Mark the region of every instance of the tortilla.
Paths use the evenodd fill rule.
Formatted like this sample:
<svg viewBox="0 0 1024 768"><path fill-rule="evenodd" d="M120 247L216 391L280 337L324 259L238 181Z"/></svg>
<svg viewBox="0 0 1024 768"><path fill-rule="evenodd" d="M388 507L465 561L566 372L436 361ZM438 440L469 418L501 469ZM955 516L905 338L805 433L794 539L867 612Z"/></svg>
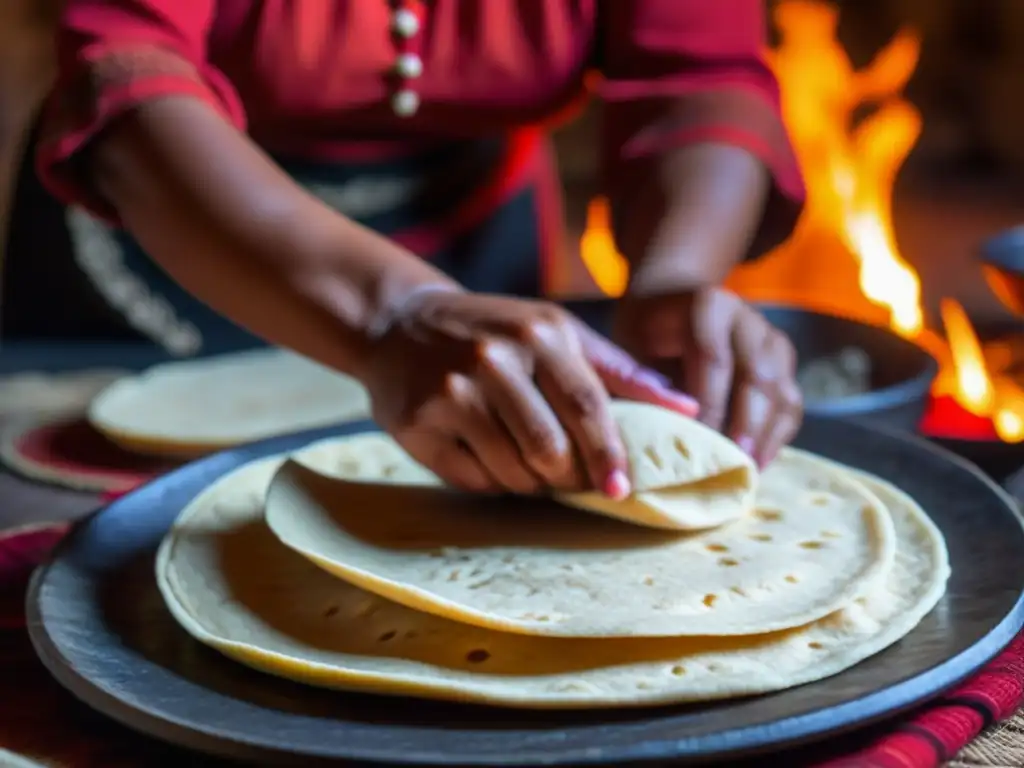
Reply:
<svg viewBox="0 0 1024 768"><path fill-rule="evenodd" d="M91 403L88 413L89 422L115 444L138 453L186 458L273 436L368 417L370 412L369 395L358 382L291 352L277 349L265 349L158 365L138 375L120 379L102 391Z"/></svg>
<svg viewBox="0 0 1024 768"><path fill-rule="evenodd" d="M627 401L613 401L612 410L623 434L634 492L627 500L617 502L599 494L583 493L562 495L558 499L565 504L649 527L682 530L696 530L718 526L749 514L753 508L757 478L756 464L731 441L701 423L659 407ZM361 449L373 445L374 461L385 461L409 474L406 480L417 484L440 485L441 481L425 468L414 463L391 439L360 438ZM324 474L358 478L357 464L369 458L362 454L357 458L337 451L329 442L317 449L322 455L317 468ZM303 464L310 465L311 457L307 452ZM332 469L332 462L340 464Z"/></svg>
<svg viewBox="0 0 1024 768"><path fill-rule="evenodd" d="M886 483L866 477L873 491L889 504L897 542L893 568L874 589L836 613L802 628L754 637L629 639L570 639L509 634L470 626L408 609L336 579L279 543L264 523L261 501L284 457L273 457L247 466L218 481L188 506L160 547L156 565L159 588L174 618L197 640L250 667L274 675L329 688L540 709L652 705L740 696L775 691L831 676L884 649L910 632L941 598L950 569L941 534L912 499Z"/></svg>
<svg viewBox="0 0 1024 768"><path fill-rule="evenodd" d="M339 478L360 479L366 482L385 482L390 484L441 487L443 483L438 476L418 463L390 436L382 432L365 432L353 437L328 439L315 442L302 449L292 457L304 466L322 475Z"/></svg>
<svg viewBox="0 0 1024 768"><path fill-rule="evenodd" d="M758 513L716 530L685 534L647 528L561 506L547 499L468 496L438 485L388 483L378 464L364 466L359 462L389 439L379 434L333 440L316 448L317 468L288 461L274 480L266 499L266 520L279 540L337 577L408 607L470 624L508 632L575 637L742 635L792 628L834 612L887 572L894 558L894 533L887 510L863 485L808 454L790 453L774 463L761 479ZM414 477L410 459L395 444L389 473ZM330 476L320 472L331 453L335 456Z"/></svg>
<svg viewBox="0 0 1024 768"><path fill-rule="evenodd" d="M742 517L752 511L758 475L755 462L732 441L702 423L661 407L629 401L613 401L612 411L620 429L626 451L633 491L630 497L618 502L600 493L565 494L559 497L564 503L642 525L673 530L697 530L715 527Z"/></svg>

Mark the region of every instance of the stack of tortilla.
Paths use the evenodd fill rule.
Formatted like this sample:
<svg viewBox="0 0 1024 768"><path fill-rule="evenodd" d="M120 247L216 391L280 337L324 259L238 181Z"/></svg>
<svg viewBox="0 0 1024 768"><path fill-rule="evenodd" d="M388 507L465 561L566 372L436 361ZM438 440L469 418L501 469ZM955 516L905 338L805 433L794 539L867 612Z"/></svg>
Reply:
<svg viewBox="0 0 1024 768"><path fill-rule="evenodd" d="M448 488L384 434L372 433L314 443L295 453L258 460L218 480L184 510L161 546L157 560L158 585L172 614L193 637L244 664L271 674L329 688L530 708L581 708L654 705L776 691L836 674L897 641L913 629L942 597L950 570L942 535L915 501L885 481L791 448L761 474L733 443L694 421L652 406L617 401L612 405L627 447L635 493L620 504L589 494L570 494L558 499L466 496Z"/></svg>

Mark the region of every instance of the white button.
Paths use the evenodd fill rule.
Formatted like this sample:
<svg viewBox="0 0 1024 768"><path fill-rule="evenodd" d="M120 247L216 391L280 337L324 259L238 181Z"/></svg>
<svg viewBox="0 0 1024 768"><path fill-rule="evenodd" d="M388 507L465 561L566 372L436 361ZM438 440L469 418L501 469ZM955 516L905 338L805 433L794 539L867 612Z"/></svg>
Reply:
<svg viewBox="0 0 1024 768"><path fill-rule="evenodd" d="M395 11L392 20L393 30L400 36L404 38L410 38L414 36L419 32L420 24L418 16L412 11L408 9L403 8Z"/></svg>
<svg viewBox="0 0 1024 768"><path fill-rule="evenodd" d="M395 64L395 70L401 76L408 79L415 79L421 77L423 70L423 63L420 57L415 54L409 53L404 53L397 58Z"/></svg>
<svg viewBox="0 0 1024 768"><path fill-rule="evenodd" d="M400 117L409 117L413 115L418 111L420 104L420 97L416 92L408 89L402 89L393 94L391 101L393 111Z"/></svg>

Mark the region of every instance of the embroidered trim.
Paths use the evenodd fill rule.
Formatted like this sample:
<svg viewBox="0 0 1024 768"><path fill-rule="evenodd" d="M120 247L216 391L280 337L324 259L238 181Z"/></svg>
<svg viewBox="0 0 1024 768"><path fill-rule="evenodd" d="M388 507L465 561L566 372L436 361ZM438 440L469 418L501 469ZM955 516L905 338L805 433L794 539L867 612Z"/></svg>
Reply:
<svg viewBox="0 0 1024 768"><path fill-rule="evenodd" d="M625 160L661 150L671 143L674 136L709 125L734 126L762 138L770 148L777 162L796 163L783 123L779 116L764 99L745 90L735 89L724 89L695 92L681 98L663 117L634 135L626 137L620 153Z"/></svg>
<svg viewBox="0 0 1024 768"><path fill-rule="evenodd" d="M124 88L134 83L161 77L182 78L194 83L206 84L195 66L175 52L158 46L149 45L109 50L94 59L86 59L70 78L55 90L49 118L44 125L42 142L54 141L69 132L85 128L102 115L104 94L110 90Z"/></svg>
<svg viewBox="0 0 1024 768"><path fill-rule="evenodd" d="M364 219L394 210L411 202L423 187L423 183L413 178L392 177L382 178L367 177L363 178L358 177L340 186L320 183L306 184L306 190L335 210L351 218Z"/></svg>
<svg viewBox="0 0 1024 768"><path fill-rule="evenodd" d="M130 326L175 356L190 357L200 352L204 344L202 332L196 325L180 317L168 300L152 291L143 280L126 266L121 246L109 228L83 208L72 206L66 210L66 220L71 237L75 261L95 289L111 308L118 312ZM358 179L339 188L326 185L312 185L307 190L326 204L349 215L342 206L350 202L354 208L363 207L363 214L381 212L402 201L415 185L412 181L397 178L385 180L368 201L358 202L364 192L374 187L370 180Z"/></svg>
<svg viewBox="0 0 1024 768"><path fill-rule="evenodd" d="M144 282L125 265L121 247L109 229L83 209L69 206L65 215L71 237L75 261L97 291L109 305L123 316L130 326L175 356L186 357L195 355L203 348L202 332L193 324L180 318L171 304L164 298L154 294Z"/></svg>

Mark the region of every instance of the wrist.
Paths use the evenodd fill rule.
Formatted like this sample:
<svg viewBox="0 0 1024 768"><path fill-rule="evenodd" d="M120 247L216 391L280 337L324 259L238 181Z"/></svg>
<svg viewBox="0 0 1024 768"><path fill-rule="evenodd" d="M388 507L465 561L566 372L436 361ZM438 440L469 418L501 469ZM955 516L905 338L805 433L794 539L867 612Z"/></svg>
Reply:
<svg viewBox="0 0 1024 768"><path fill-rule="evenodd" d="M712 144L700 144L682 148L659 157L651 172L657 183L649 183L626 197L627 203L617 209L623 251L631 265L631 290L665 292L719 285L745 256L763 215L769 184L767 171L756 157L737 147Z"/></svg>
<svg viewBox="0 0 1024 768"><path fill-rule="evenodd" d="M678 248L668 251L652 251L632 266L626 291L627 296L643 297L690 292L721 284L724 278L720 264L710 264L695 254L689 253L683 248Z"/></svg>
<svg viewBox="0 0 1024 768"><path fill-rule="evenodd" d="M333 366L360 380L364 380L375 347L395 322L419 297L440 291L462 291L461 286L432 265L388 239L345 220L342 233L327 244L322 256L311 261L305 269L293 269L289 280L305 298L329 314L344 342L338 346L346 351L344 363Z"/></svg>

